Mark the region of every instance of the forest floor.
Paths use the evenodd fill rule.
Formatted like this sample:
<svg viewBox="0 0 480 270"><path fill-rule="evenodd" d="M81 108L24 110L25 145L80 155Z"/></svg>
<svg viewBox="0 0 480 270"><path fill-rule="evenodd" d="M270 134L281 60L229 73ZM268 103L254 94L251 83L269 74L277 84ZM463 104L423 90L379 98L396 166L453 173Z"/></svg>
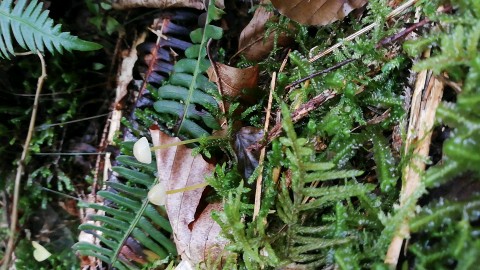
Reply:
<svg viewBox="0 0 480 270"><path fill-rule="evenodd" d="M127 6L131 1L83 1L44 1L54 21L80 38L102 44L102 50L47 55L43 66L35 54L0 60L0 113L1 195L0 248L3 267L7 268L5 255L11 260L13 269L156 269L169 269L187 263L213 269L474 269L480 258L480 105L480 2L473 0L431 1L366 0L344 1L219 1L204 12L202 1L178 1L174 7L163 8ZM47 75L40 97L33 135L24 164L19 197L14 194L15 175L32 114L37 82L44 66ZM33 241L53 254L41 263L31 258L40 248ZM134 143L145 137L144 154ZM18 220L13 239L9 231L13 219ZM146 5L168 5L169 1L151 1ZM14 244L13 254L7 254L8 240Z"/></svg>

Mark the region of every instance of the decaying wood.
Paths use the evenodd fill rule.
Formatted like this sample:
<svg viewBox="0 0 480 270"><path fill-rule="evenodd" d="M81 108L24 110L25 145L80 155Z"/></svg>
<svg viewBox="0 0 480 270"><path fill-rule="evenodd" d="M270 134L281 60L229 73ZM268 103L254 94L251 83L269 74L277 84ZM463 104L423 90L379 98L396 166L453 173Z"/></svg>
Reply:
<svg viewBox="0 0 480 270"><path fill-rule="evenodd" d="M409 154L413 147L412 157L403 172L403 180L402 189L400 195L400 207L405 205L410 196L412 196L421 183L420 181L426 166L425 161L428 160L433 126L434 126L436 110L440 104L443 93L444 83L431 75L431 71L423 71L418 74L412 99L407 137L405 144L405 156ZM409 237L408 218L402 223L392 240L385 258L385 263L395 267L397 263L402 248L403 240Z"/></svg>
<svg viewBox="0 0 480 270"><path fill-rule="evenodd" d="M126 96L128 92L127 88L129 84L133 78L133 74L134 66L138 58L137 53L136 47L140 44L144 42L146 37L146 33L142 33L134 42L131 47L131 49L126 57L122 61L119 73L117 80L116 94L111 118L109 122L109 130L107 138L107 144L110 145L113 143L113 140L116 133L120 128L120 122L122 115L122 107L119 102Z"/></svg>

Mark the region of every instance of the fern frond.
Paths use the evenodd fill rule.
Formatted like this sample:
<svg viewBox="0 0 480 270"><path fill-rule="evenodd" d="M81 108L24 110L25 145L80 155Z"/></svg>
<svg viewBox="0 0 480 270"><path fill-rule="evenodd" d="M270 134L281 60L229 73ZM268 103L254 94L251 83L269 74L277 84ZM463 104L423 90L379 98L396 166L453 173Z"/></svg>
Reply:
<svg viewBox="0 0 480 270"><path fill-rule="evenodd" d="M103 211L106 215L92 215L88 217L90 221L101 222L101 227L90 223L81 224L79 229L92 233L99 238L104 247L99 247L89 243L78 242L73 248L83 255L94 256L119 269L139 269L143 261L151 262L156 259L176 255L176 247L166 235L171 233L172 229L168 221L161 213L165 211L150 204L147 198L147 191L157 182L154 175L155 171L155 165L139 163L134 157L120 156L116 160L123 165L112 168L123 181L110 181L106 184L111 188L97 192L109 203L105 205L85 203L81 206ZM155 258L151 258L151 254L155 254ZM131 256L132 252L136 256ZM129 249L130 253L125 251Z"/></svg>
<svg viewBox="0 0 480 270"><path fill-rule="evenodd" d="M49 10L43 10L43 3L36 0L29 1L25 0L20 0L12 7L12 0L5 0L0 2L0 25L1 29L0 38L0 58L10 58L10 56L15 54L13 43L13 38L23 48L30 51L35 52L39 51L43 54L46 50L52 53L56 51L62 53L64 49L68 51L76 50L85 51L101 49L102 45L95 43L82 40L68 32L61 32L61 24L54 25L53 19L49 18Z"/></svg>
<svg viewBox="0 0 480 270"><path fill-rule="evenodd" d="M279 217L288 227L286 234L286 251L278 251L296 263L300 263L309 268L320 268L329 264L328 255L333 250L346 251L341 248L356 239L361 237L355 230L353 226L348 224L349 215L373 207L369 197L376 186L372 184L365 184L348 181L342 184L334 180L353 178L364 173L358 170L337 170L334 163L311 162L315 155L308 146L306 138L299 138L296 133L287 106L282 103L282 124L287 136L279 139L286 149L285 153L289 164L287 166L291 174L291 191L286 182L286 177L282 177L280 193L278 195L277 212ZM330 217L324 217L322 221L308 220L309 215L331 209L335 207L337 215ZM360 206L344 205L353 198L360 198ZM327 181L337 183L336 185L322 186L316 185ZM378 220L369 220L365 222L377 226ZM343 257L339 255L339 259Z"/></svg>
<svg viewBox="0 0 480 270"><path fill-rule="evenodd" d="M157 112L164 116L173 119L176 134L196 138L209 134L209 130L219 129L220 127L217 121L213 115L218 112L218 103L212 96L216 91L216 85L208 80L205 75L207 70L211 65L207 57L207 43L210 39L217 40L221 38L223 34L223 30L219 27L209 24L214 20L218 20L223 13L223 11L214 6L214 1L211 1L207 11L207 18L204 27L196 29L189 34L193 44L185 50L185 54L186 58L179 61L174 65L173 72L166 83L158 89L158 96L160 100L154 103L154 107ZM167 122L164 117L160 117L159 121L163 122Z"/></svg>

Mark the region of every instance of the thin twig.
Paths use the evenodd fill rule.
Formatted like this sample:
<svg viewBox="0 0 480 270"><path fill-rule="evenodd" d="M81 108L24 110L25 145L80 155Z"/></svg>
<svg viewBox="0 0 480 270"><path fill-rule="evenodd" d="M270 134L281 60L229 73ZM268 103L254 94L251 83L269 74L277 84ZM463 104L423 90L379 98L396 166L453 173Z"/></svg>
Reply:
<svg viewBox="0 0 480 270"><path fill-rule="evenodd" d="M13 205L12 208L10 229L9 238L6 251L4 257L4 262L2 266L2 270L7 270L10 262L10 258L13 252L18 218L18 204L20 193L20 186L21 178L24 172L25 163L28 155L30 143L34 130L37 112L38 110L40 93L42 89L44 82L45 78L47 77L45 60L40 52L37 52L38 57L40 58L42 71L41 75L38 79L36 93L32 110L32 113L29 126L22 153L20 159L17 164L17 169L14 187Z"/></svg>
<svg viewBox="0 0 480 270"><path fill-rule="evenodd" d="M42 153L34 153L34 155L41 156L78 156L97 155L104 155L107 153L103 152L95 152L91 153L85 152L66 152L62 153L50 152Z"/></svg>
<svg viewBox="0 0 480 270"><path fill-rule="evenodd" d="M150 32L151 32L157 36L157 38L153 51L151 51L152 60L150 60L148 64L148 68L145 73L143 82L141 87L137 95L134 108L136 108L138 103L138 102L142 96L149 82L149 78L154 71L154 67L157 61L157 56L159 52L160 47L160 43L162 40L168 40L168 37L164 35L164 26L170 21L167 19L163 19L161 24L160 25L160 29L158 29L148 28ZM158 26L158 22L155 26L155 28L159 27Z"/></svg>
<svg viewBox="0 0 480 270"><path fill-rule="evenodd" d="M15 56L26 56L35 54L31 51L27 51L29 52L21 52L17 53L16 51Z"/></svg>
<svg viewBox="0 0 480 270"><path fill-rule="evenodd" d="M226 107L224 102L223 99L225 97L223 87L223 85L221 81L220 76L218 69L218 67L211 54L210 49L211 44L213 40L214 39L210 39L207 43L206 49L207 55L216 78L218 91L222 99L219 102L221 112L222 112L224 116L226 112ZM219 121L221 122L221 126L225 125L227 121L225 117Z"/></svg>
<svg viewBox="0 0 480 270"><path fill-rule="evenodd" d="M38 130L44 130L50 127L62 125L68 124L75 123L88 120L94 119L106 116L110 114L111 113L104 113L106 114L102 114L94 116L77 119L69 121L62 122L50 124L44 124L36 127L35 129Z"/></svg>
<svg viewBox="0 0 480 270"><path fill-rule="evenodd" d="M39 187L40 189L45 191L48 192L55 194L71 199L81 202L84 201L80 198L78 198L64 193L60 192L47 188L40 186Z"/></svg>
<svg viewBox="0 0 480 270"><path fill-rule="evenodd" d="M418 28L419 28L431 21L427 18L426 18L421 21L416 23L415 23L409 27L395 34L385 38L380 41L376 46L377 49L381 47L383 47L396 41L405 37L412 32Z"/></svg>
<svg viewBox="0 0 480 270"><path fill-rule="evenodd" d="M333 90L327 90L313 98L307 102L303 104L291 114L292 119L293 123L295 123L304 118L310 112L316 109L327 101L331 99L337 95ZM277 123L269 132L265 140L255 143L246 149L250 151L254 151L258 150L266 145L272 141L280 135L282 131L282 127L281 123Z"/></svg>
<svg viewBox="0 0 480 270"><path fill-rule="evenodd" d="M101 86L105 86L107 84L105 83L97 83L99 84L94 84L87 86L75 89L68 91L55 92L51 93L46 93L40 94L41 97L48 96L54 96L59 95L66 94L70 95L75 92L85 91L87 89L97 88ZM6 91L1 91L15 96L30 97L35 97L35 94L29 94L17 93L13 93Z"/></svg>
<svg viewBox="0 0 480 270"><path fill-rule="evenodd" d="M263 164L265 157L265 148L262 148L260 153L259 162L259 174L257 178L256 184L255 199L253 218L254 220L258 216L260 209L261 203L261 199L263 176ZM277 73L273 72L270 86L270 90L267 108L265 121L264 128L264 135L267 134L270 120L272 103L273 99L273 93L275 89Z"/></svg>
<svg viewBox="0 0 480 270"><path fill-rule="evenodd" d="M317 76L328 73L337 69L349 63L358 60L356 59L347 59L330 67L320 71L313 73L306 77L293 82L285 87L286 92L287 91L290 91L290 89L295 87L296 86L301 83L311 79Z"/></svg>
<svg viewBox="0 0 480 270"><path fill-rule="evenodd" d="M347 41L351 41L358 37L359 36L371 30L377 26L378 26L378 23L373 23L369 25L351 35L334 45L318 54L310 59L309 60L310 63L315 61L328 54L332 52L336 49L340 47ZM398 15L404 11L406 9L413 5L417 0L410 0L405 3L397 8L387 15L387 20L392 18Z"/></svg>

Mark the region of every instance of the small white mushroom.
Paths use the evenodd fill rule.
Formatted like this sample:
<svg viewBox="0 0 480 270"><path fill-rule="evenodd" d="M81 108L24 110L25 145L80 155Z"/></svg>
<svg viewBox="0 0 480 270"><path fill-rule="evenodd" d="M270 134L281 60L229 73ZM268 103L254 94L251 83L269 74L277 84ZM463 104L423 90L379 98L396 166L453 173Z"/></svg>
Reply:
<svg viewBox="0 0 480 270"><path fill-rule="evenodd" d="M33 255L36 261L41 262L45 260L51 256L52 254L44 247L37 242L36 241L32 241L32 246L33 244L34 250Z"/></svg>
<svg viewBox="0 0 480 270"><path fill-rule="evenodd" d="M152 162L152 157L150 147L148 141L145 136L136 141L133 147L133 153L135 157L139 162L149 164Z"/></svg>
<svg viewBox="0 0 480 270"><path fill-rule="evenodd" d="M167 193L166 192L166 187L163 181L160 181L159 183L152 187L150 191L148 193L148 199L151 203L156 205L161 206L165 205Z"/></svg>

